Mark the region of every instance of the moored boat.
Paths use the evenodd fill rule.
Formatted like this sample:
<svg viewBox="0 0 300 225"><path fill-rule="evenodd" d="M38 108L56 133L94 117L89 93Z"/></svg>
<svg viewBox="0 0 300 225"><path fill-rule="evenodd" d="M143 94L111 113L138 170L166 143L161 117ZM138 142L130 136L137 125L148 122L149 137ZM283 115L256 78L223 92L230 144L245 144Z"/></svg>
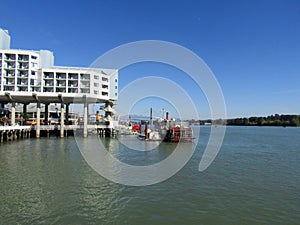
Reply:
<svg viewBox="0 0 300 225"><path fill-rule="evenodd" d="M139 132L138 139L140 140L153 141L176 142L192 142L193 138L193 133L192 129L188 125L183 123L184 122L177 122L173 119L174 120L169 120L169 115L167 111L166 116L166 118L155 121L152 121L152 110L150 110L150 121L144 121L139 125L135 125L135 130L139 130L140 134Z"/></svg>

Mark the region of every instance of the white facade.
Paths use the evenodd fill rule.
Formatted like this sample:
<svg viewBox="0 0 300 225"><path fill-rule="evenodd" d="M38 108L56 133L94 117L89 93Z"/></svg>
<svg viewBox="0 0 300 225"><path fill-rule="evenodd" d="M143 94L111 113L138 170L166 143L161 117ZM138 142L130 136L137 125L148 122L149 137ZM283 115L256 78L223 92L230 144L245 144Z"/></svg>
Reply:
<svg viewBox="0 0 300 225"><path fill-rule="evenodd" d="M9 49L10 47L10 36L7 30L4 30L0 28L0 49Z"/></svg>
<svg viewBox="0 0 300 225"><path fill-rule="evenodd" d="M92 97L103 100L111 100L116 101L118 97L118 70L110 69L90 68L68 67L54 67L54 57L52 52L47 50L34 51L28 50L22 50L10 49L10 38L7 31L0 29L0 92L27 93L31 92L36 93L47 93L62 94L66 93L75 94L87 94Z"/></svg>
<svg viewBox="0 0 300 225"><path fill-rule="evenodd" d="M40 84L40 92L47 93L63 93L84 94L88 94L97 98L105 100L117 100L118 94L118 88L117 84L118 72L117 70L107 69L100 69L69 67L53 67L45 69L44 68L40 69L38 75Z"/></svg>
<svg viewBox="0 0 300 225"><path fill-rule="evenodd" d="M14 92L18 91L23 92L33 92L38 90L38 84L37 79L38 75L38 71L40 67L39 57L39 53L34 51L18 50L0 50L0 77L1 91L10 91Z"/></svg>

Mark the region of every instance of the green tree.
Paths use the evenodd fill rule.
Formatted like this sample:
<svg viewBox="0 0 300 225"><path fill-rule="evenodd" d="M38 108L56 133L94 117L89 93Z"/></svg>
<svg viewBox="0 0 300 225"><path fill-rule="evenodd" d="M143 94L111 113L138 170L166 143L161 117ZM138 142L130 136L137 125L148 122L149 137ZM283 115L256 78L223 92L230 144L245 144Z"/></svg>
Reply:
<svg viewBox="0 0 300 225"><path fill-rule="evenodd" d="M247 118L243 118L243 124L246 126L250 125L249 124L249 119Z"/></svg>
<svg viewBox="0 0 300 225"><path fill-rule="evenodd" d="M291 121L291 125L294 126L300 126L300 122L298 116L293 116L292 120Z"/></svg>
<svg viewBox="0 0 300 225"><path fill-rule="evenodd" d="M264 125L266 122L265 118L261 117L259 117L258 120L258 124L256 125L260 126Z"/></svg>

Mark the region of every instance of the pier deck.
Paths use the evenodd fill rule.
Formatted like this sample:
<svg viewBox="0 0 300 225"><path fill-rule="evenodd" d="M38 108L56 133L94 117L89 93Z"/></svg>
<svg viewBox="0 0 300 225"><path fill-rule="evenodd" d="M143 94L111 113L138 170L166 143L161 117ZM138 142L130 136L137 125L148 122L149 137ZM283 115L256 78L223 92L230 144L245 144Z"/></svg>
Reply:
<svg viewBox="0 0 300 225"><path fill-rule="evenodd" d="M13 140L28 138L30 137L31 126L3 126L1 127L0 128L0 142L8 141Z"/></svg>
<svg viewBox="0 0 300 225"><path fill-rule="evenodd" d="M0 126L0 142L9 141L33 137L37 137L36 132L37 134L37 126L20 126ZM40 125L38 130L39 138L42 133L42 136L49 137L52 133L63 138L70 135L74 135L77 131L79 135L83 133L84 129L84 125L63 125L61 128L61 125ZM101 136L106 136L110 137L115 135L115 130L109 125L99 124L101 125L89 124L87 127L87 132L91 134L92 133L97 134Z"/></svg>

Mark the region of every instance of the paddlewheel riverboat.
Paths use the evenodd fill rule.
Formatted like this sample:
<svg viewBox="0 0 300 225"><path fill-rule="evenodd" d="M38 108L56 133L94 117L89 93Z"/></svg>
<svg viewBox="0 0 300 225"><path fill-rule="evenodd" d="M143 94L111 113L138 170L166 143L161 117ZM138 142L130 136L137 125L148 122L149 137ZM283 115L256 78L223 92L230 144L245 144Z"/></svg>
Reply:
<svg viewBox="0 0 300 225"><path fill-rule="evenodd" d="M142 140L151 141L177 142L192 142L193 138L193 133L192 129L188 126L188 124L181 122L177 122L174 120L169 120L169 115L167 111L166 116L166 118L164 119L153 121L152 118L152 110L150 110L150 121L143 121L142 120L140 124L137 124L132 127L132 131L136 132L138 131L139 132L138 139Z"/></svg>

